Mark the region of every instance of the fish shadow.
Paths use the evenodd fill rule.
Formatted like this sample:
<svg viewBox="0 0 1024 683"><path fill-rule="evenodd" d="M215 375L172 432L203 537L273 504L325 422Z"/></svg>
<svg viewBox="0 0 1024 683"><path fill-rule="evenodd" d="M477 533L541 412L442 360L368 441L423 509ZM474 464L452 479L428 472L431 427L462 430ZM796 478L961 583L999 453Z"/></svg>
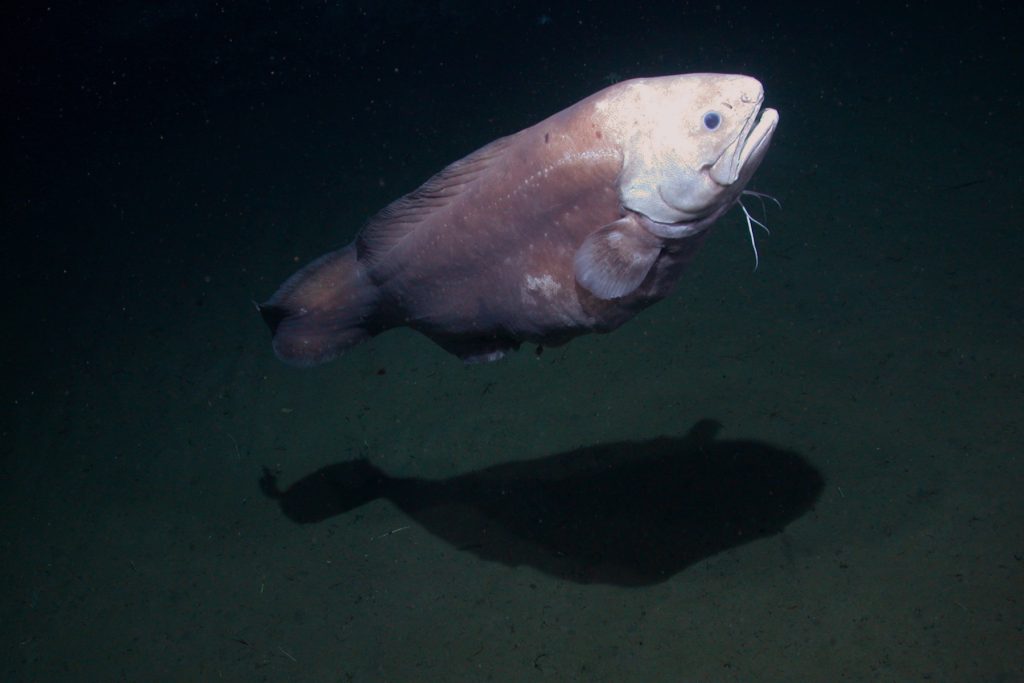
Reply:
<svg viewBox="0 0 1024 683"><path fill-rule="evenodd" d="M266 495L277 500L284 514L298 524L318 523L378 498L388 499L426 529L458 549L507 566L529 565L547 574L575 582L633 586L658 584L697 562L732 548L782 531L785 526L811 509L824 487L824 477L798 454L754 440L718 440L719 423L702 419L682 438L663 437L641 442L622 442L589 446L533 460L501 464L443 480L392 477L363 458L323 467L281 491L273 474L266 470L259 484Z"/></svg>

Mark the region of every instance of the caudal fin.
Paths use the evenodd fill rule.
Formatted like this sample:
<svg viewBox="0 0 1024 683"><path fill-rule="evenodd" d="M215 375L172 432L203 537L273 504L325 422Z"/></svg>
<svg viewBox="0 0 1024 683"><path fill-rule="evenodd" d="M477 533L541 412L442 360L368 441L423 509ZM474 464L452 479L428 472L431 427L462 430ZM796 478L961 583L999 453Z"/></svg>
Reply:
<svg viewBox="0 0 1024 683"><path fill-rule="evenodd" d="M351 245L320 257L290 277L266 303L258 304L257 308L273 334L273 348L280 359L292 365L308 367L332 360L346 350L376 333L374 318L378 298L376 287L368 279L357 261L355 247Z"/></svg>

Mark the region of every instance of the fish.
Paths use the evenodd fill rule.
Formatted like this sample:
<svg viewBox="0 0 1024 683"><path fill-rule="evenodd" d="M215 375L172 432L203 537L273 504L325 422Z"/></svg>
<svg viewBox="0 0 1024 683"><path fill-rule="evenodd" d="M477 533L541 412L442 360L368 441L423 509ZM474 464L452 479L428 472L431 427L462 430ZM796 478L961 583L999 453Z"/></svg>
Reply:
<svg viewBox="0 0 1024 683"><path fill-rule="evenodd" d="M517 133L497 139L440 171L417 189L391 203L367 221L351 243L313 261L288 278L266 302L255 305L272 334L272 347L278 358L293 366L308 367L331 361L358 344L395 327L411 327L466 363L496 361L525 343L555 348L583 334L611 332L672 292L718 219L735 204L764 157L780 118L777 110L764 107L764 86L754 77L731 74L696 73L625 80L618 82Z"/></svg>

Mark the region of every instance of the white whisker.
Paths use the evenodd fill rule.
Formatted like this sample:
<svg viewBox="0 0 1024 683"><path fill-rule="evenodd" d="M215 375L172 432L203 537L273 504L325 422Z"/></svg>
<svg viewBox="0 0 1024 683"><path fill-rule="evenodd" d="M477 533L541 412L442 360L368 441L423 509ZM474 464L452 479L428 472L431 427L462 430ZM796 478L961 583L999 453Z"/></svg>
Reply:
<svg viewBox="0 0 1024 683"><path fill-rule="evenodd" d="M764 229L767 234L771 234L767 224L753 217L743 203L742 199L738 199L737 203L740 205L746 220L751 243L754 252L755 260L754 270L756 271L759 265L759 258L753 226L756 225ZM767 221L767 213L764 200L768 199L774 202L781 209L781 204L775 197L759 192L748 190L743 190L740 195L747 195L756 197L761 203L765 218Z"/></svg>
<svg viewBox="0 0 1024 683"><path fill-rule="evenodd" d="M768 194L750 190L743 190L741 194L746 195L755 196L762 200L762 205L764 199L768 199L774 202L778 207L778 208L782 209L781 202L775 197Z"/></svg>

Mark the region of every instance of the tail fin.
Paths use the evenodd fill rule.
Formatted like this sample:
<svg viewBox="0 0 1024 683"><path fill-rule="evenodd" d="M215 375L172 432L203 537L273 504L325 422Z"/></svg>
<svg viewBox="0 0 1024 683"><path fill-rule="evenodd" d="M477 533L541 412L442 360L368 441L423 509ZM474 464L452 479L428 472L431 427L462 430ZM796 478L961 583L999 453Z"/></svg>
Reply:
<svg viewBox="0 0 1024 683"><path fill-rule="evenodd" d="M346 350L376 333L373 318L377 303L377 289L368 279L357 261L355 247L351 245L320 257L290 277L266 303L258 304L257 308L272 332L274 350L280 359L292 365L307 367L330 361Z"/></svg>

